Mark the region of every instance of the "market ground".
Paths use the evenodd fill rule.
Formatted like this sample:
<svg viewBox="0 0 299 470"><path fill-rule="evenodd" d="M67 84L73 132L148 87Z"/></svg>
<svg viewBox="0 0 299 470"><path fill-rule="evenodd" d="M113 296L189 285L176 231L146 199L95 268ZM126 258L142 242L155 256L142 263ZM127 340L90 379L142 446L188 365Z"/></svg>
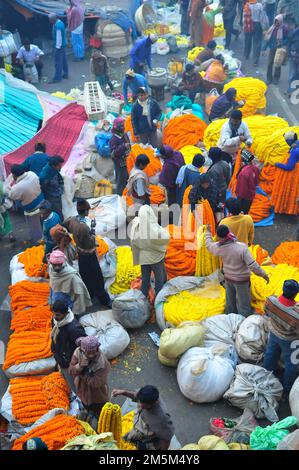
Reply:
<svg viewBox="0 0 299 470"><path fill-rule="evenodd" d="M148 324L144 329L131 333L131 344L125 353L114 362L110 378L111 387L136 389L145 384L153 384L157 385L172 415L176 429L176 435L182 444L197 441L201 435L209 434L209 418L217 416L237 417L241 414L240 410L229 406L222 400L216 403L200 405L191 402L183 397L178 388L175 369L165 367L160 364L157 357L157 349L147 333L153 331L160 332L155 324ZM26 229L22 216L14 215L13 221L18 241L13 248L6 240L0 241L0 306L6 297L10 282L9 263L13 255L23 250L26 245ZM275 249L283 240L295 240L296 226L297 222L295 218L284 216L277 216L273 227L257 228L255 242L260 244L272 254ZM287 102L284 93L286 89L286 70L284 70L282 81L279 87L271 86L268 91L268 100L267 113L276 113L285 118L292 124L299 121L299 111L297 107ZM63 81L59 87L44 83L39 87L46 91L67 91L75 87L82 87L84 81L89 80L89 73L88 60L78 64L71 61L70 56L70 79ZM7 309L1 309L0 314L0 341L6 346L9 337L10 313ZM113 80L119 81L127 67L127 60L121 61L111 61L111 74ZM252 67L249 62L242 68L246 75L265 77L265 61L263 57L260 69ZM53 63L51 58L47 57L45 61L44 75L50 78L53 70ZM0 397L4 393L7 387L7 380L4 374L0 370ZM164 57L154 56L154 65L166 66L170 56ZM282 403L279 414L281 418L287 416L289 412L287 405ZM242 59L240 41L232 44L237 56Z"/></svg>

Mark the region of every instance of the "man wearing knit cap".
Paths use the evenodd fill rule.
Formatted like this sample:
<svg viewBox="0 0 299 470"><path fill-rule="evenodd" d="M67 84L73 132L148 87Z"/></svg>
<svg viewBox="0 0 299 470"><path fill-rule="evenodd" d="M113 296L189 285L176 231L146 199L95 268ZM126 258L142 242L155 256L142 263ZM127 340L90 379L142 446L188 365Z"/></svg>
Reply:
<svg viewBox="0 0 299 470"><path fill-rule="evenodd" d="M90 208L89 202L83 199L77 202L77 206L78 216L67 219L63 224L69 232L73 234L74 240L76 244L78 254L79 270L81 276L87 288L91 298L96 298L100 303L108 308L111 308L111 301L109 296L105 290L104 284L104 280L97 255L97 245L94 230L94 221L89 222L90 220L88 216Z"/></svg>
<svg viewBox="0 0 299 470"><path fill-rule="evenodd" d="M156 42L158 39L157 35L151 34L146 37L138 39L135 43L133 47L130 52L130 61L129 65L136 73L144 75L145 71L144 70L144 66L147 65L150 71L152 69L151 48L152 44Z"/></svg>
<svg viewBox="0 0 299 470"><path fill-rule="evenodd" d="M133 69L129 69L126 73L123 82L123 93L124 99L126 104L128 104L128 88L132 93L132 98L134 102L137 98L138 90L141 87L145 87L143 88L148 89L148 84L146 79L142 74L136 73L135 73Z"/></svg>
<svg viewBox="0 0 299 470"><path fill-rule="evenodd" d="M108 377L111 367L109 362L104 353L100 349L100 344L97 337L93 336L88 336L77 339L76 343L78 347L74 352L69 369L69 373L74 379L77 395L81 400L85 408L95 416L95 430L101 410L104 405L110 398L108 382Z"/></svg>

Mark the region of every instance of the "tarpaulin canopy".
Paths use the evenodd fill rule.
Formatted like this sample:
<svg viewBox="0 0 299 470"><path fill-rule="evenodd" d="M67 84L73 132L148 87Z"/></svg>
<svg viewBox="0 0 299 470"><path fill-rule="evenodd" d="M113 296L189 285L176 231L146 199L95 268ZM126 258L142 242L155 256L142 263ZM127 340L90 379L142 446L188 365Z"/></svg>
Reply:
<svg viewBox="0 0 299 470"><path fill-rule="evenodd" d="M68 0L9 0L10 4L26 17L28 16L26 12L29 12L46 16L50 13L56 13L60 17L66 17L66 11L70 6ZM86 17L103 17L103 10L98 4L98 0L82 1L81 2L84 9Z"/></svg>

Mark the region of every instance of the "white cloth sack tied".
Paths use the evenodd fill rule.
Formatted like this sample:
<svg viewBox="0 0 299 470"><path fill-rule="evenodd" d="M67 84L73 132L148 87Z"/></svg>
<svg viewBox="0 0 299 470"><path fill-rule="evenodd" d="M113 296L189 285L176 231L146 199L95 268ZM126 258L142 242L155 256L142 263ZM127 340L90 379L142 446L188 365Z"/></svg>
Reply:
<svg viewBox="0 0 299 470"><path fill-rule="evenodd" d="M180 389L183 395L194 402L201 403L207 403L214 402L220 399L229 387L234 375L234 365L233 361L226 357L217 354L217 348L201 348L195 347L188 350L180 359L177 370L177 378ZM229 354L229 350L234 348L231 346L226 346L226 351L222 349L224 353Z"/></svg>
<svg viewBox="0 0 299 470"><path fill-rule="evenodd" d="M257 363L261 362L263 358L267 344L269 331L267 319L261 315L251 315L245 319L240 326L236 335L236 347L238 354L243 361Z"/></svg>
<svg viewBox="0 0 299 470"><path fill-rule="evenodd" d="M141 328L146 322L150 317L150 305L147 299L141 291L137 289L131 289L126 292L116 297L113 303L112 310L114 315L117 320L124 328L128 329Z"/></svg>
<svg viewBox="0 0 299 470"><path fill-rule="evenodd" d="M101 351L106 355L109 360L118 356L126 349L130 342L130 338L127 332L113 317L112 310L107 311L101 311L86 315L80 318L80 322L88 335L97 337L100 343Z"/></svg>
<svg viewBox="0 0 299 470"><path fill-rule="evenodd" d="M279 402L282 396L283 388L279 380L275 377L273 373L259 366L245 363L237 366L234 378L230 387L224 395L224 398L233 406L243 409L248 408L252 410L256 418L261 419L266 417L269 421L274 422L279 420L277 413Z"/></svg>

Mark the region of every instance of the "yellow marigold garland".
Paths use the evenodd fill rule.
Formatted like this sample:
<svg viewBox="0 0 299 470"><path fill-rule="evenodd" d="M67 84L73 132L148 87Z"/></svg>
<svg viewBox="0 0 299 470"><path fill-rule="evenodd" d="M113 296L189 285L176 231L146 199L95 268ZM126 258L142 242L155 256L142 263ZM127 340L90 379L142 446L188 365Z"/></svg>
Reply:
<svg viewBox="0 0 299 470"><path fill-rule="evenodd" d="M110 289L111 294L115 295L125 292L130 289L131 283L132 281L141 276L141 270L140 266L133 266L133 258L132 251L131 247L127 246L121 246L115 250L117 262L117 267L116 278Z"/></svg>
<svg viewBox="0 0 299 470"><path fill-rule="evenodd" d="M280 296L282 293L282 289L284 281L288 279L296 279L299 283L299 269L285 264L280 264L274 267L270 266L264 266L263 268L269 276L270 280L269 284L266 284L266 281L260 277L259 277L254 274L251 275L251 284L252 306L258 313L263 313L264 304L266 299L271 295ZM299 301L299 294L295 300Z"/></svg>
<svg viewBox="0 0 299 470"><path fill-rule="evenodd" d="M211 254L208 250L206 246L206 225L199 228L197 235L197 247L196 266L196 270L195 275L198 276L203 277L207 276L211 274L220 268L220 258Z"/></svg>
<svg viewBox="0 0 299 470"><path fill-rule="evenodd" d="M230 88L235 88L237 91L237 100L242 100L246 101L244 106L241 109L244 117L255 115L258 109L264 109L267 103L265 94L267 90L267 85L261 80L256 78L248 77L239 77L233 79L224 86L224 93Z"/></svg>
<svg viewBox="0 0 299 470"><path fill-rule="evenodd" d="M125 434L122 430L122 422L121 409L119 405L107 402L102 409L99 419L98 426L98 434L109 432L113 433L114 438L120 450L136 450L135 446L123 440L122 437Z"/></svg>

